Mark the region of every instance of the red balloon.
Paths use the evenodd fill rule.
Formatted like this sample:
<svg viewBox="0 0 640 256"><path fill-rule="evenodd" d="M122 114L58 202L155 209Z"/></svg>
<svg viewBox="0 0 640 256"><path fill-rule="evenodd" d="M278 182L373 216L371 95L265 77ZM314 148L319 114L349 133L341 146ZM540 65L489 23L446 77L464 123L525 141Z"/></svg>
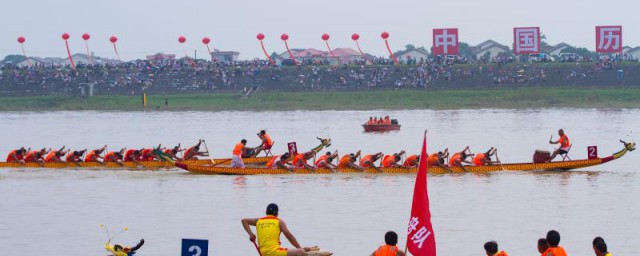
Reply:
<svg viewBox="0 0 640 256"><path fill-rule="evenodd" d="M88 33L84 33L82 36L83 40L89 40L90 39L90 35Z"/></svg>
<svg viewBox="0 0 640 256"><path fill-rule="evenodd" d="M325 41L329 40L330 38L329 34L326 33L322 35L322 39Z"/></svg>
<svg viewBox="0 0 640 256"><path fill-rule="evenodd" d="M64 40L68 40L70 37L71 36L67 33L63 33L62 35L62 39Z"/></svg>
<svg viewBox="0 0 640 256"><path fill-rule="evenodd" d="M27 40L22 36L21 36L17 38L17 41L21 44L25 42Z"/></svg>
<svg viewBox="0 0 640 256"><path fill-rule="evenodd" d="M110 39L109 39L111 43L116 43L118 39L116 36L111 36Z"/></svg>
<svg viewBox="0 0 640 256"><path fill-rule="evenodd" d="M210 38L206 37L205 36L202 40L203 44L209 44L210 42Z"/></svg>
<svg viewBox="0 0 640 256"><path fill-rule="evenodd" d="M261 33L258 33L260 34L256 34L258 35L256 36L258 40L263 40L265 37L265 35Z"/></svg>
<svg viewBox="0 0 640 256"><path fill-rule="evenodd" d="M185 43L186 41L186 37L182 36L181 35L178 39L179 42L181 43Z"/></svg>
<svg viewBox="0 0 640 256"><path fill-rule="evenodd" d="M288 34L284 33L281 35L281 39L284 41L288 40L289 38Z"/></svg>
<svg viewBox="0 0 640 256"><path fill-rule="evenodd" d="M359 34L355 33L353 33L351 37L353 39L351 40L357 41L359 38L360 37Z"/></svg>
<svg viewBox="0 0 640 256"><path fill-rule="evenodd" d="M389 34L388 32L387 32L382 32L381 35L382 38L386 40L387 38L388 40Z"/></svg>

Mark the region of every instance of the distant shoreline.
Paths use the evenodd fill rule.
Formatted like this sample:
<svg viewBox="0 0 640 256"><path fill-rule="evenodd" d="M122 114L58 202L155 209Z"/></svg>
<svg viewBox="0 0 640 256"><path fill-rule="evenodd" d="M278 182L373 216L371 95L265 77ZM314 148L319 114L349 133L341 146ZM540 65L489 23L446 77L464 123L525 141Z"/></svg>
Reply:
<svg viewBox="0 0 640 256"><path fill-rule="evenodd" d="M366 110L387 109L391 110L414 109L469 109L492 108L502 109L551 108L640 108L640 87L521 87L517 88L430 89L426 90L386 90L364 91L302 92L265 92L259 91L248 98L242 98L236 93L148 95L146 109L142 107L142 95L127 96L117 95L100 95L86 99L75 96L46 96L0 97L0 111L52 111L89 110L106 111L110 110L125 111L225 111L230 110L249 111L330 110ZM165 99L169 101L165 107Z"/></svg>

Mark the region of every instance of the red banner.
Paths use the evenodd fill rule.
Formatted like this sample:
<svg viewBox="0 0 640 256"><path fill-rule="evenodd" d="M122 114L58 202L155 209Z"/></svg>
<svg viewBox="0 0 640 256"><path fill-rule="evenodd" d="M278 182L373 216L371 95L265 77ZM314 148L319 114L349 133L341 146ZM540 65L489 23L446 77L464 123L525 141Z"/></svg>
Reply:
<svg viewBox="0 0 640 256"><path fill-rule="evenodd" d="M622 52L622 26L596 26L596 52L601 53L618 53Z"/></svg>
<svg viewBox="0 0 640 256"><path fill-rule="evenodd" d="M429 208L429 201L427 185L427 157L426 150L427 146L426 133L425 131L420 159L419 168L415 184L411 214L408 226L407 245L408 251L415 256L436 256L436 248L435 237L431 222L431 216Z"/></svg>
<svg viewBox="0 0 640 256"><path fill-rule="evenodd" d="M435 55L459 55L459 48L458 39L459 41L458 32L458 28L449 28L447 29L433 29L433 42L432 53Z"/></svg>
<svg viewBox="0 0 640 256"><path fill-rule="evenodd" d="M518 28L514 28L514 54L523 54L540 53L540 27L520 27Z"/></svg>

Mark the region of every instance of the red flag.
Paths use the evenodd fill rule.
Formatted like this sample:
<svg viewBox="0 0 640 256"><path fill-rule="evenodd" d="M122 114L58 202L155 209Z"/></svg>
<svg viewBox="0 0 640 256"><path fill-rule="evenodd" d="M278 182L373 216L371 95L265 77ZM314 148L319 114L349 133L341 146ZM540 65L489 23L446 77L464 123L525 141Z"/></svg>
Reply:
<svg viewBox="0 0 640 256"><path fill-rule="evenodd" d="M426 149L427 147L426 132L425 132L419 166L415 186L411 214L408 227L407 244L408 251L415 256L436 256L436 248L434 232L432 228L427 187L427 158Z"/></svg>

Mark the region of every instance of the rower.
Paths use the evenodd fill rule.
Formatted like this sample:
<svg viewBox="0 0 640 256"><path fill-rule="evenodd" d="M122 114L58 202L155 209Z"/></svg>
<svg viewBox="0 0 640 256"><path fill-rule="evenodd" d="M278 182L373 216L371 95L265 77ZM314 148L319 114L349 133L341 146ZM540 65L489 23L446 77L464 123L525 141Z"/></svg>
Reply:
<svg viewBox="0 0 640 256"><path fill-rule="evenodd" d="M338 163L338 167L339 169L344 168L351 168L356 169L360 171L364 171L362 170L364 169L356 164L358 156L359 157L362 151L358 150L355 155L352 153L347 155L343 155L340 159Z"/></svg>
<svg viewBox="0 0 640 256"><path fill-rule="evenodd" d="M233 168L244 168L245 166L242 160L242 156L244 151L251 148L246 147L247 139L243 139L235 145L233 150L232 153L232 158L231 156L232 161L230 167Z"/></svg>
<svg viewBox="0 0 640 256"><path fill-rule="evenodd" d="M498 164L501 162L499 161L492 161L490 157L497 154L497 149L493 147L492 146L489 150L484 153L479 153L475 155L472 161L473 162L473 166L480 166Z"/></svg>
<svg viewBox="0 0 640 256"><path fill-rule="evenodd" d="M45 156L44 161L45 162L50 163L63 162L62 156L63 156L69 152L69 150L65 151L64 152L65 146L64 146L57 150L52 150Z"/></svg>
<svg viewBox="0 0 640 256"><path fill-rule="evenodd" d="M563 247L559 246L560 238L560 233L554 230L550 230L547 234L546 237L549 247L543 254L543 256L567 256L567 255Z"/></svg>
<svg viewBox="0 0 640 256"><path fill-rule="evenodd" d="M272 157L266 164L267 169L268 168L277 169L285 169L291 171L293 170L293 166L287 163L288 159L290 158L290 154L289 153L285 153L282 155L280 155Z"/></svg>
<svg viewBox="0 0 640 256"><path fill-rule="evenodd" d="M372 253L371 252L370 256L389 256L393 255L398 256L405 256L406 254L397 247L398 234L393 231L388 231L385 235L385 245L381 246Z"/></svg>
<svg viewBox="0 0 640 256"><path fill-rule="evenodd" d="M403 164L403 167L417 167L419 164L420 158L419 156L414 154L415 155L411 155L407 156L407 157Z"/></svg>
<svg viewBox="0 0 640 256"><path fill-rule="evenodd" d="M180 148L180 144L178 144L178 145L172 148L166 148L163 150L163 154L171 159L176 161L180 161L182 159L178 157L177 154L182 151Z"/></svg>
<svg viewBox="0 0 640 256"><path fill-rule="evenodd" d="M104 157L104 163L110 162L114 162L122 166L123 154L124 151L125 153L125 148L122 148L119 152L111 151L106 153Z"/></svg>
<svg viewBox="0 0 640 256"><path fill-rule="evenodd" d="M129 256L134 255L136 251L142 247L145 242L142 238L138 243L138 244L132 247L124 246L117 244L111 245L109 240L105 245L105 249L110 252L113 253L113 256Z"/></svg>
<svg viewBox="0 0 640 256"><path fill-rule="evenodd" d="M199 151L201 143L204 141L200 139L198 143L195 145L185 150L183 154L183 160L198 160L198 156L208 156L208 152L201 152Z"/></svg>
<svg viewBox="0 0 640 256"><path fill-rule="evenodd" d="M378 153L372 155L370 154L363 156L360 161L360 166L363 168L373 168L380 172L382 172L383 171L379 168L375 166L375 162L383 156L383 154L382 152L378 152Z"/></svg>
<svg viewBox="0 0 640 256"><path fill-rule="evenodd" d="M549 246L547 241L546 238L541 238L538 240L538 244L537 246L538 252L542 255L540 256L544 256L544 253L548 250Z"/></svg>
<svg viewBox="0 0 640 256"><path fill-rule="evenodd" d="M594 251L596 256L611 256L611 255L608 251L607 245L602 237L595 237L592 243Z"/></svg>
<svg viewBox="0 0 640 256"><path fill-rule="evenodd" d="M71 163L78 163L82 162L82 156L85 154L86 150L85 148L84 150L76 151L71 151L67 153L66 158L66 162Z"/></svg>
<svg viewBox="0 0 640 256"><path fill-rule="evenodd" d="M307 161L315 156L315 152L313 151L303 153L299 153L295 155L292 161L292 165L296 168L305 168L311 170L315 170L314 166L307 163Z"/></svg>
<svg viewBox="0 0 640 256"><path fill-rule="evenodd" d="M105 145L101 148L92 150L88 152L86 156L84 161L87 162L94 162L98 163L103 164L104 160L104 159L101 155L106 149L107 146Z"/></svg>
<svg viewBox="0 0 640 256"><path fill-rule="evenodd" d="M140 153L138 157L138 161L150 161L159 160L159 157L154 153L154 149L152 148L145 148L140 150Z"/></svg>
<svg viewBox="0 0 640 256"><path fill-rule="evenodd" d="M129 149L124 153L123 162L133 162L137 164L141 164L138 160L141 152L139 150L133 149Z"/></svg>
<svg viewBox="0 0 640 256"><path fill-rule="evenodd" d="M8 155L6 161L8 163L25 163L24 158L27 150L23 147L19 148L21 149L12 150Z"/></svg>
<svg viewBox="0 0 640 256"><path fill-rule="evenodd" d="M508 256L508 254L504 251L498 251L498 246L497 242L493 241L489 241L484 244L484 248L487 256Z"/></svg>
<svg viewBox="0 0 640 256"><path fill-rule="evenodd" d="M467 160L466 161L467 157L472 156L468 146L466 146L463 150L452 155L449 161L449 166L453 167L454 166L461 166L465 163L469 165L471 164L471 162Z"/></svg>
<svg viewBox="0 0 640 256"><path fill-rule="evenodd" d="M256 237L252 231L250 226L256 226L257 238L259 247L260 255L265 256L305 256L307 251L311 251L311 248L307 247L301 247L300 245L294 236L288 229L286 224L283 219L278 218L278 206L272 203L267 206L266 212L266 216L261 218L246 218L241 221L245 231L247 232L251 241L255 243ZM280 247L280 234L283 233L288 240L295 248L291 249L283 248Z"/></svg>
<svg viewBox="0 0 640 256"><path fill-rule="evenodd" d="M327 168L334 172L336 172L336 170L337 166L331 163L333 159L334 159L338 156L338 152L336 149L333 154L327 150L326 154L325 154L321 156L316 160L315 165L318 168Z"/></svg>
<svg viewBox="0 0 640 256"><path fill-rule="evenodd" d="M41 151L35 150L29 151L25 156L23 160L24 160L25 163L34 162L40 164L42 164L44 161L43 156L48 152L44 148L40 150Z"/></svg>
<svg viewBox="0 0 640 256"><path fill-rule="evenodd" d="M254 149L253 154L249 157L256 157L261 151L266 150L270 150L273 145L273 141L269 135L267 134L265 130L261 130L257 135L261 140L262 143L257 147Z"/></svg>
<svg viewBox="0 0 640 256"><path fill-rule="evenodd" d="M395 153L391 155L385 155L382 159L381 164L380 162L380 167L403 167L398 163L401 159L401 156L406 152L403 150L398 153Z"/></svg>
<svg viewBox="0 0 640 256"><path fill-rule="evenodd" d="M571 146L570 140L569 140L568 136L564 133L563 129L559 129L558 131L559 139L556 141L552 141L552 135L550 138L549 143L552 144L560 144L560 147L554 151L550 158L549 162L553 160L558 154L562 155L566 155L568 153Z"/></svg>
<svg viewBox="0 0 640 256"><path fill-rule="evenodd" d="M446 163L445 159L449 156L448 148L447 147L444 151L440 151L436 153L432 153L427 159L427 166L433 166L446 167Z"/></svg>

